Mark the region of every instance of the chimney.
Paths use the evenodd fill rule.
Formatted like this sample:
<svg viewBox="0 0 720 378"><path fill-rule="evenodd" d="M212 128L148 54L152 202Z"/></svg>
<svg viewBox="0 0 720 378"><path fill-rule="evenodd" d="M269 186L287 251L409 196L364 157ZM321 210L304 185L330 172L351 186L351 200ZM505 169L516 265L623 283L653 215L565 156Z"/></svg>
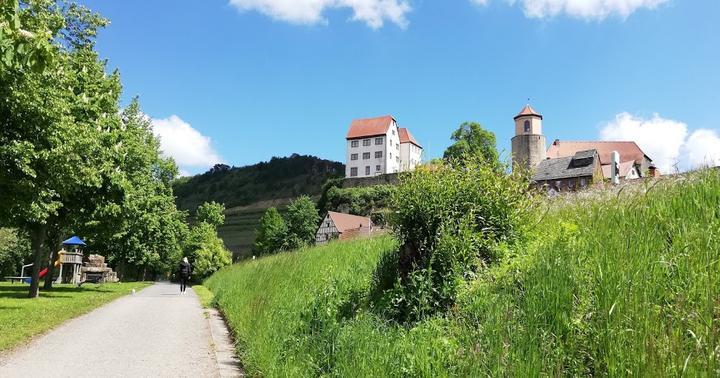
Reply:
<svg viewBox="0 0 720 378"><path fill-rule="evenodd" d="M611 181L613 185L619 185L620 181L619 174L620 155L617 151L613 151L611 154Z"/></svg>

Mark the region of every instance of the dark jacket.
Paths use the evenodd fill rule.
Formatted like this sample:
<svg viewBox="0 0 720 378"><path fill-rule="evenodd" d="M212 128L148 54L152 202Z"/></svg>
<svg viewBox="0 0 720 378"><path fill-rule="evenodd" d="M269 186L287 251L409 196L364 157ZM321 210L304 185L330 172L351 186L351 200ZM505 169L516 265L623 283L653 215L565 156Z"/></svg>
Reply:
<svg viewBox="0 0 720 378"><path fill-rule="evenodd" d="M179 276L186 279L189 278L192 272L192 266L188 263L184 261L181 261L179 265Z"/></svg>

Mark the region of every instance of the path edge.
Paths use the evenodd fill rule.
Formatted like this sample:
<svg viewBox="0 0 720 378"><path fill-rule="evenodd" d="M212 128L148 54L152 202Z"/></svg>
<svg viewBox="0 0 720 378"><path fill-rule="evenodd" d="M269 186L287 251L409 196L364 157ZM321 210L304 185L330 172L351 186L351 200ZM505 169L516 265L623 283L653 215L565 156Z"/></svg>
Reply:
<svg viewBox="0 0 720 378"><path fill-rule="evenodd" d="M236 355L232 334L229 329L228 325L221 311L213 307L204 308L208 322L213 344L213 348L220 377L243 377L245 376L240 362Z"/></svg>

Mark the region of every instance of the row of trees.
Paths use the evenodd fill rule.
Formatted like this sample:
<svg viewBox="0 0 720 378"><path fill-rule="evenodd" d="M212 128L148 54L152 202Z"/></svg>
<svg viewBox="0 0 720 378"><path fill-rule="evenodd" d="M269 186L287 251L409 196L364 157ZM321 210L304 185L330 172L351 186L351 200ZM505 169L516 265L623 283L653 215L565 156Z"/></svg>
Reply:
<svg viewBox="0 0 720 378"><path fill-rule="evenodd" d="M309 196L301 196L290 203L287 207L284 216L274 207L269 208L262 217L258 229L254 246L256 255L265 255L287 250L293 250L305 246L313 244L319 220L319 215L315 204Z"/></svg>
<svg viewBox="0 0 720 378"><path fill-rule="evenodd" d="M177 167L171 159L161 157L159 142L153 135L150 121L141 110L137 99L120 112L121 83L118 71L108 74L94 47L96 32L109 23L106 19L84 7L70 3L47 0L28 0L20 2L4 1L1 7L0 34L0 127L0 227L9 227L29 236L34 264L29 297L37 297L39 286L38 273L63 238L72 232L84 236L94 250L106 255L122 276L132 273L141 278L168 272L186 251L185 242L191 232L186 222L187 214L176 210L170 182L177 176ZM52 274L47 275L46 287L50 287Z"/></svg>

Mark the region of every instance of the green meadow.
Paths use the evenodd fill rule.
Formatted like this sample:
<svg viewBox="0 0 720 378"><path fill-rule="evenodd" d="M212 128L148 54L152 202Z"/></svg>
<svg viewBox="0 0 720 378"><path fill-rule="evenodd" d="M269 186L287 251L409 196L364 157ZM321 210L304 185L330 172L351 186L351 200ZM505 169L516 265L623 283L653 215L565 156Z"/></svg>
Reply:
<svg viewBox="0 0 720 378"><path fill-rule="evenodd" d="M512 376L565 375L580 376L720 376L720 172L708 171L634 186L633 190L578 195L545 200L527 242L506 252L500 260L463 284L457 302L448 312L411 324L399 324L380 316L367 299L375 268L382 256L398 247L392 236L335 243L248 261L221 270L204 283L215 295L215 304L224 312L236 337L238 353L249 376Z"/></svg>

